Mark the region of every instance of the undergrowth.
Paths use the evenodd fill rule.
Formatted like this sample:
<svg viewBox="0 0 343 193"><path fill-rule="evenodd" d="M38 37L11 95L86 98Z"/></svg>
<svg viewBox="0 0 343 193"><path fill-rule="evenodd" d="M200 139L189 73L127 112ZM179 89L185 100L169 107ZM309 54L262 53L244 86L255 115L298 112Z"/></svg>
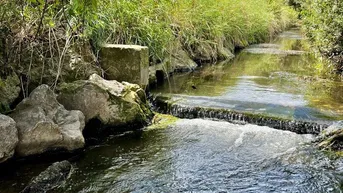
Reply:
<svg viewBox="0 0 343 193"><path fill-rule="evenodd" d="M334 0L298 0L298 6L301 11L302 22L307 36L311 42L312 46L325 58L330 59L331 63L328 63L330 68L332 64L336 71L342 74L343 70L343 6L343 2Z"/></svg>
<svg viewBox="0 0 343 193"><path fill-rule="evenodd" d="M284 4L284 0L140 0L1 0L0 5L0 77L4 78L15 73L20 79L23 96L27 96L31 87L44 83L48 84L54 88L60 83L85 78L91 73L100 71L97 56L100 46L104 43L137 44L149 47L151 64L155 64L163 61L178 44L195 60L204 50L210 53L210 57L214 60L219 56L218 51L223 47L232 51L237 47L243 47L249 44L263 41L292 24L297 15L294 10Z"/></svg>

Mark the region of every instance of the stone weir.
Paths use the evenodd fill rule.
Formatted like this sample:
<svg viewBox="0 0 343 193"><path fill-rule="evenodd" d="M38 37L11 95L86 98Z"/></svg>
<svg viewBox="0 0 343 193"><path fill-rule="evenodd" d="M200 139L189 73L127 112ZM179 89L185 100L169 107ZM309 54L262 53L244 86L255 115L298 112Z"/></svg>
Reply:
<svg viewBox="0 0 343 193"><path fill-rule="evenodd" d="M153 99L153 103L156 109L155 110L161 113L170 114L177 117L182 118L193 119L197 118L222 120L238 124L253 124L261 126L266 126L281 130L286 130L300 134L312 134L317 135L332 124L328 122L319 122L300 120L294 120L277 117L275 117L268 115L257 114L246 112L240 112L227 109L212 108L200 107L193 107L173 102L169 97L163 96L157 96Z"/></svg>

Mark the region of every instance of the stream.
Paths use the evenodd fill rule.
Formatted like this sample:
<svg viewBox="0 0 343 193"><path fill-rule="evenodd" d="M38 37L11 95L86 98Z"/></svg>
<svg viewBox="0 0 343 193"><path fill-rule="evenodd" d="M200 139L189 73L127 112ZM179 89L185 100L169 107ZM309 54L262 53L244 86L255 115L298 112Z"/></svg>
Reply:
<svg viewBox="0 0 343 193"><path fill-rule="evenodd" d="M330 155L316 149L311 143L315 136L311 134L297 134L293 132L245 123L233 123L216 119L187 119L183 118L163 128L146 130L140 135L111 136L99 145L90 146L75 155L55 155L36 161L19 160L0 168L0 193L20 192L31 178L37 175L53 162L57 160L70 159L75 167L69 180L54 192L106 193L129 192L230 192L238 193L289 192L313 193L343 192L343 160L330 159ZM329 124L335 121L343 119L343 83L319 78L313 68L316 60L306 52L306 46L299 31L291 30L283 33L267 44L253 45L240 52L233 61L219 63L215 65L206 65L193 72L173 76L164 84L153 91L154 96L167 96L181 106L210 108L232 110L244 113L260 114L287 119Z"/></svg>

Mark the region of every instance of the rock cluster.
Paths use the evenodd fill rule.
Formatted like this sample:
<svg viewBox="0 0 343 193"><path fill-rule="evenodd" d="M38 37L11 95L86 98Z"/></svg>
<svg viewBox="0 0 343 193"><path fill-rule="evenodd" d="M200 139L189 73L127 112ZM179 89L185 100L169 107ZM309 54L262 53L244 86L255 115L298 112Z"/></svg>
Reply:
<svg viewBox="0 0 343 193"><path fill-rule="evenodd" d="M99 120L102 127L116 128L131 125L144 125L152 115L150 108L147 103L145 91L138 85L125 82L120 83L114 80L110 81L106 80L93 73L88 80L83 80L63 85L58 96L46 85L42 85L33 90L30 95L17 105L16 107L8 116L0 114L0 163L6 161L15 154L18 156L27 156L45 153L49 151L62 150L73 151L84 147L85 143L85 139L83 135L83 131L87 123L94 119ZM95 130L102 128L91 128Z"/></svg>

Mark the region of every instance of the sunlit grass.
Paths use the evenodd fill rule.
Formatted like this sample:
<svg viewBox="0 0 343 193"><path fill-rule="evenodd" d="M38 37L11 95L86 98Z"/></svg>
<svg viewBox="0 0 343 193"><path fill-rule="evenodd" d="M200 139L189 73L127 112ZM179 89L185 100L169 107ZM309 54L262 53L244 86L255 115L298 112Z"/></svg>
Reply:
<svg viewBox="0 0 343 193"><path fill-rule="evenodd" d="M96 29L95 33L102 32L97 41L102 42L146 45L150 48L151 56L151 61L156 62L161 61L166 55L170 54L170 50L175 45L173 41L180 41L187 52L192 53L196 47L202 46L205 44L210 45L211 53L216 53L220 44L227 48L232 50L236 47L242 47L247 45L265 40L277 32L289 26L296 17L295 11L283 4L282 0L218 0L214 1L204 0L162 0L158 1L154 0L107 0L100 3L100 18L105 22L104 28L106 33L102 30Z"/></svg>

